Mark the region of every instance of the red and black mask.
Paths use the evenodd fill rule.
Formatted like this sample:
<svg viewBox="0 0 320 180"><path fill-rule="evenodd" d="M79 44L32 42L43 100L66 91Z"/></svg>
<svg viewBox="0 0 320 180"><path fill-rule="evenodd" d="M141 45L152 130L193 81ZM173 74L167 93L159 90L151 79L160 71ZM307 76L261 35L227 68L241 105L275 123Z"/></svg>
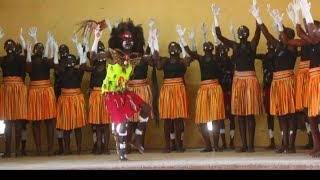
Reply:
<svg viewBox="0 0 320 180"><path fill-rule="evenodd" d="M4 48L7 53L8 54L12 54L16 53L16 43L11 39L10 39L6 41L4 45Z"/></svg>
<svg viewBox="0 0 320 180"><path fill-rule="evenodd" d="M241 40L247 40L249 36L249 31L248 27L244 26L240 26L237 32L238 38Z"/></svg>
<svg viewBox="0 0 320 180"><path fill-rule="evenodd" d="M35 55L42 56L44 53L44 47L42 43L36 43L34 46L33 52Z"/></svg>
<svg viewBox="0 0 320 180"><path fill-rule="evenodd" d="M179 55L181 52L182 51L180 45L179 44L175 42L171 42L170 44L169 42L168 51L170 55Z"/></svg>
<svg viewBox="0 0 320 180"><path fill-rule="evenodd" d="M133 45L134 45L132 35L132 33L128 31L124 32L121 36L122 40L122 46L125 50L129 50L132 49Z"/></svg>
<svg viewBox="0 0 320 180"><path fill-rule="evenodd" d="M213 44L209 41L210 42L205 42L203 45L203 51L207 53L212 53L214 49L214 48Z"/></svg>

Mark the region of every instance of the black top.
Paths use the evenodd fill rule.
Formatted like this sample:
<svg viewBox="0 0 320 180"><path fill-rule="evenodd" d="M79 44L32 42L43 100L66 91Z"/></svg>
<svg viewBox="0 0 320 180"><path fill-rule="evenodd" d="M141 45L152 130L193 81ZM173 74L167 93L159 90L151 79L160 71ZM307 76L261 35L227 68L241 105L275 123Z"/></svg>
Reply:
<svg viewBox="0 0 320 180"><path fill-rule="evenodd" d="M30 80L32 81L49 80L50 78L50 66L46 57L45 59L41 60L40 64L38 64L33 61L32 62L32 69L30 73L29 72Z"/></svg>
<svg viewBox="0 0 320 180"><path fill-rule="evenodd" d="M163 68L164 74L164 79L173 78L183 78L185 73L187 69L183 63L181 62L183 61L178 61L174 63L171 63L170 60L167 60L164 64Z"/></svg>
<svg viewBox="0 0 320 180"><path fill-rule="evenodd" d="M275 55L265 54L262 59L263 67L263 88L265 89L269 89L271 88L272 78L273 80L274 63Z"/></svg>
<svg viewBox="0 0 320 180"><path fill-rule="evenodd" d="M310 54L310 68L319 67L320 65L320 43L317 44L311 47Z"/></svg>
<svg viewBox="0 0 320 180"><path fill-rule="evenodd" d="M248 42L244 44L237 44L237 48L234 55L235 65L237 67L235 67L237 71L255 71L254 60L255 62L255 55L256 53L252 50L250 42Z"/></svg>
<svg viewBox="0 0 320 180"><path fill-rule="evenodd" d="M290 51L286 45L280 44L275 53L274 66L274 72L276 72L286 70L293 70L295 65L296 59L296 55L294 52Z"/></svg>
<svg viewBox="0 0 320 180"><path fill-rule="evenodd" d="M207 80L219 78L221 76L222 72L220 69L218 62L215 56L206 57L202 55L198 61L200 66L201 75L201 79L202 81Z"/></svg>
<svg viewBox="0 0 320 180"><path fill-rule="evenodd" d="M230 57L226 56L228 57L221 57L220 60L220 65L222 72L222 76L220 78L220 83L224 92L230 92L232 89L232 84L234 72L234 65Z"/></svg>
<svg viewBox="0 0 320 180"><path fill-rule="evenodd" d="M94 61L93 63L91 75L91 82L90 86L91 88L96 87L102 87L103 81L105 79L106 75L106 62L104 62Z"/></svg>
<svg viewBox="0 0 320 180"><path fill-rule="evenodd" d="M301 47L301 61L311 60L310 59L310 54L312 46L310 45L305 45Z"/></svg>
<svg viewBox="0 0 320 180"><path fill-rule="evenodd" d="M17 76L22 78L23 79L24 79L26 74L25 61L24 56L12 55L14 56L5 56L1 59L2 61L1 66L3 73L3 77L13 76Z"/></svg>
<svg viewBox="0 0 320 180"><path fill-rule="evenodd" d="M81 88L81 84L84 72L82 70L75 68L65 68L62 77L61 88L69 89L80 88Z"/></svg>
<svg viewBox="0 0 320 180"><path fill-rule="evenodd" d="M135 80L145 79L147 78L148 68L148 63L146 61L142 61L137 65L136 65L133 72L132 79Z"/></svg>
<svg viewBox="0 0 320 180"><path fill-rule="evenodd" d="M55 70L54 73L54 79L55 77L54 84L54 89L57 100L59 98L61 94L62 80L61 74L59 74L59 72Z"/></svg>
<svg viewBox="0 0 320 180"><path fill-rule="evenodd" d="M59 98L61 94L62 82L62 76L61 72L58 71L60 70L55 69L54 72L54 79L55 77L54 84L54 89L56 97L57 100ZM60 61L59 59L59 65L57 65L61 67L58 67L62 69L64 65L65 60L66 61L65 59L61 59Z"/></svg>

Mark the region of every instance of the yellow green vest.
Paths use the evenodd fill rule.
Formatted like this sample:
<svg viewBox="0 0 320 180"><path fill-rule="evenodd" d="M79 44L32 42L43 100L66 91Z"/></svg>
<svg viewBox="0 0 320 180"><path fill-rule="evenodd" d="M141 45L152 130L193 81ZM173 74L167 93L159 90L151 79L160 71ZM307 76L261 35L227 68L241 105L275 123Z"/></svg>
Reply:
<svg viewBox="0 0 320 180"><path fill-rule="evenodd" d="M106 69L107 73L102 85L102 93L108 92L119 91L125 88L126 86L127 81L130 79L131 74L133 70L133 68L130 64L123 72L123 68L121 65L117 64L107 64L107 68Z"/></svg>

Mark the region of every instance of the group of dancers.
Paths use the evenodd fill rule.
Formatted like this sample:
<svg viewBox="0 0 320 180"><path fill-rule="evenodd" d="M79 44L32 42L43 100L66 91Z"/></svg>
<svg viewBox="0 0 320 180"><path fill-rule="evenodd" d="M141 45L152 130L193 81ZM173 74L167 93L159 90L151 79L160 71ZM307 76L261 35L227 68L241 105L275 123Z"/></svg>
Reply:
<svg viewBox="0 0 320 180"><path fill-rule="evenodd" d="M310 12L311 4L306 0L295 0L288 5L287 12L296 29L299 39L294 39L296 31L283 25L283 14L268 5L268 12L274 22L274 35L267 29L262 20L257 2L254 0L249 10L256 20L256 26L253 38L249 41L249 28L243 25L237 30L238 42L232 24L230 29L232 34L231 41L222 35L219 25L220 10L216 4L211 5L214 21L212 28L213 42L208 41L207 35L208 29L204 23L201 28L204 55L198 53L193 28L189 34L191 49L184 38L187 29L178 24L176 28L179 41L168 43L168 56L159 56L159 29L154 28L155 20L150 18L146 50L142 26L134 24L132 20L118 21L113 25L107 19L102 21L86 20L79 25L83 29L82 42L78 42L77 33L73 35L72 40L76 47L78 57L70 53L67 44L59 45L49 32L45 45L37 41L37 28L30 28L29 33L35 45L25 40L22 28L19 36L21 44L10 39L5 42L4 47L7 55L0 58L0 64L3 74L3 78L0 93L0 119L5 119L5 152L2 157L11 157L11 137L13 125L15 126L16 156L25 155L25 139L26 121L31 122L37 155L41 153L41 121L45 122L47 129L48 154L53 155L54 124L56 124L59 148L56 154L71 154L70 143L70 136L73 129L76 138L77 154L81 154L82 136L81 128L88 124L92 124L94 135L94 154L110 154L108 146L111 128L115 139L117 153L121 161L127 161L126 154L135 148L140 154L144 152L144 139L148 119L162 119L164 123L165 153L173 151L182 152L186 149L183 147L185 120L189 118L186 85L184 76L190 64L197 60L200 68L201 81L195 104L195 123L199 125L206 147L200 152L222 151L227 148L224 120L230 119L230 149L234 149L235 117L238 117L242 146L237 152L255 152L254 140L256 123L255 116L262 114L264 108L267 115L270 143L267 149L276 149L273 130L274 116L278 116L282 138L282 143L276 153L296 153L295 142L297 130L296 112L303 112L309 140L306 148L313 149L308 153L313 157L319 157L320 153L318 124L320 111L320 29L318 21L314 21ZM82 79L85 72L91 72L88 106L81 90ZM255 59L262 60L263 68L263 92L256 76L255 67ZM256 54L261 32L267 38L267 52L263 54ZM164 72L164 79L160 92L158 92L156 69ZM107 50L100 40L106 28L110 34ZM298 56L302 56L296 78L293 71ZM152 69L152 87L148 83L147 78L149 65ZM54 68L54 87L50 86L50 68ZM25 79L27 72L30 78L29 91L25 85ZM94 40L90 49L89 44L91 33L94 33ZM300 24L300 14L303 14L305 29ZM222 139L222 147L218 147L220 135ZM213 149L211 144L210 131L213 135ZM0 29L0 40L5 35ZM233 56L227 55L231 47ZM248 123L249 143L246 135Z"/></svg>

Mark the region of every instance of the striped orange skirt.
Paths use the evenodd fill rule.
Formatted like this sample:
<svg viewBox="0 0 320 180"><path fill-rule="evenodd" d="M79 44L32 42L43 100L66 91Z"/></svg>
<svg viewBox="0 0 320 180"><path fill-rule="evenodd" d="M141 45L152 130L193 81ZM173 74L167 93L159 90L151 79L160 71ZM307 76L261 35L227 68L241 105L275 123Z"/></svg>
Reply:
<svg viewBox="0 0 320 180"><path fill-rule="evenodd" d="M184 118L182 119L188 118L188 110L187 95L185 86L182 78L172 78L168 79L164 79L164 82L160 92L159 105L159 110L160 118L163 119L171 119Z"/></svg>
<svg viewBox="0 0 320 180"><path fill-rule="evenodd" d="M3 120L17 120L26 119L27 117L27 89L21 77L11 76L9 77L4 77L3 80L0 91L0 119Z"/></svg>
<svg viewBox="0 0 320 180"><path fill-rule="evenodd" d="M128 83L128 89L133 92L135 93L143 99L143 101L147 103L151 108L151 119L153 118L152 103L153 98L151 89L146 79L142 79L144 80L130 80ZM132 122L138 122L139 120L139 114L137 113L136 112L130 120Z"/></svg>
<svg viewBox="0 0 320 180"><path fill-rule="evenodd" d="M320 115L320 67L316 67L309 70L310 76L309 86L308 91L309 89L308 102L308 116L311 117L315 117L319 115Z"/></svg>
<svg viewBox="0 0 320 180"><path fill-rule="evenodd" d="M295 96L296 110L300 111L307 107L308 105L308 85L310 77L309 75L309 71L310 61L300 61L299 66L299 70L297 76L296 83Z"/></svg>
<svg viewBox="0 0 320 180"><path fill-rule="evenodd" d="M273 80L271 85L270 94L270 113L271 115L275 115L282 116L283 115L295 113L295 104L294 100L295 94L294 82L295 79L294 74L292 70L286 70L284 71L274 72L273 75Z"/></svg>
<svg viewBox="0 0 320 180"><path fill-rule="evenodd" d="M70 130L83 127L87 124L87 117L85 105L84 97L79 88L75 89L62 89L61 95L58 100L57 109L57 119L56 128L64 130Z"/></svg>
<svg viewBox="0 0 320 180"><path fill-rule="evenodd" d="M262 95L260 85L258 80L254 71L246 71L238 72L240 71L235 71L232 87L231 109L231 113L234 115L243 116L254 115L258 115L262 113L263 111L262 99Z"/></svg>
<svg viewBox="0 0 320 180"><path fill-rule="evenodd" d="M50 80L43 80L41 81L31 81L30 83L28 97L28 110L27 119L32 121L36 121L52 119L56 118L56 99L54 91L51 85L50 84Z"/></svg>
<svg viewBox="0 0 320 180"><path fill-rule="evenodd" d="M215 80L210 80L202 81L199 89L197 95L196 102L195 123L199 124L200 123L205 123L216 120L220 120L225 119L225 114L224 97L222 89L217 79L213 79Z"/></svg>
<svg viewBox="0 0 320 180"><path fill-rule="evenodd" d="M89 100L89 123L94 124L111 124L112 122L111 118L104 103L104 97L102 93L101 92L101 87L94 87L91 93Z"/></svg>

